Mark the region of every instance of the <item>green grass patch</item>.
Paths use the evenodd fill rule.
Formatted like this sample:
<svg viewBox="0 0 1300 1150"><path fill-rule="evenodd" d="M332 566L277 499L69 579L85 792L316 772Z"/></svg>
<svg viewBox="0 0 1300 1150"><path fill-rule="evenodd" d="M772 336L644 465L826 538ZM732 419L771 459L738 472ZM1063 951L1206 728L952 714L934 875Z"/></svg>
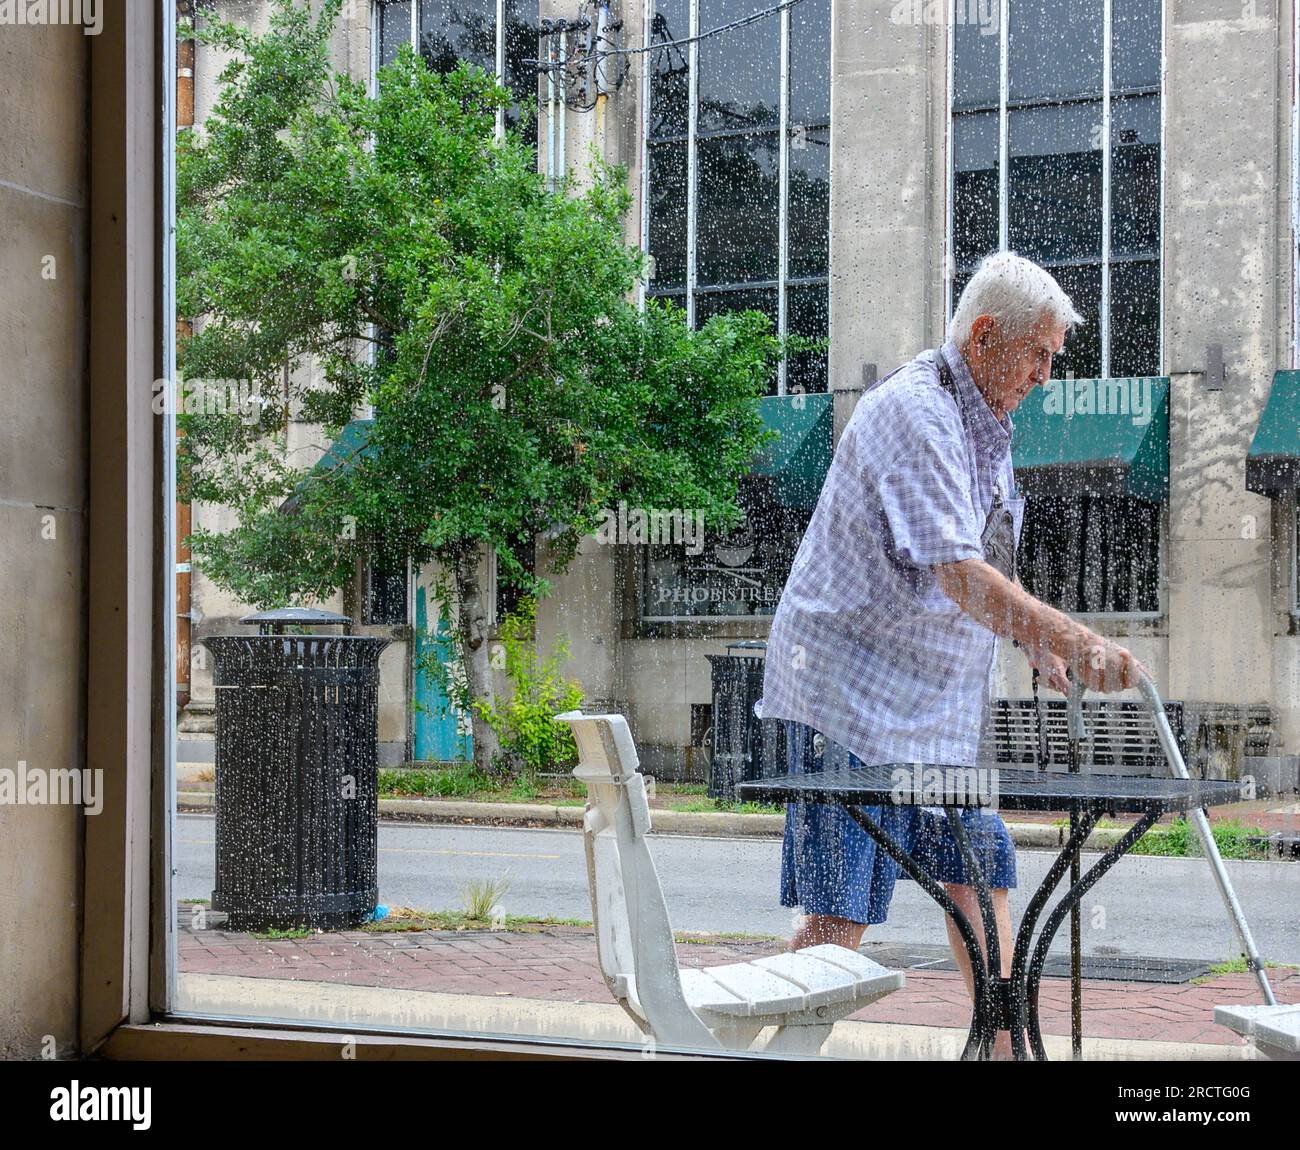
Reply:
<svg viewBox="0 0 1300 1150"><path fill-rule="evenodd" d="M381 921L365 924L358 929L366 932L383 933L431 930L442 931L480 931L498 929L518 931L541 930L552 926L591 927L592 923L588 920L548 917L507 915L495 920L476 916L464 911L433 911L402 907L392 909L388 917Z"/></svg>
<svg viewBox="0 0 1300 1150"><path fill-rule="evenodd" d="M269 941L274 940L299 939L311 936L314 932L311 928L303 927L293 927L295 928L281 929L273 928L266 931L248 931L249 936L257 939Z"/></svg>
<svg viewBox="0 0 1300 1150"><path fill-rule="evenodd" d="M539 780L521 776L490 775L476 769L473 763L452 763L437 766L382 769L379 773L379 795L386 798L409 797L460 799L468 801L524 803L542 801L564 805L581 805L585 791L576 779L560 777Z"/></svg>
<svg viewBox="0 0 1300 1150"><path fill-rule="evenodd" d="M670 801L667 805L668 809L690 813L711 813L766 814L780 815L784 813L784 807L775 805L752 802L737 802L704 797L687 799L683 801Z"/></svg>
<svg viewBox="0 0 1300 1150"><path fill-rule="evenodd" d="M1240 956L1211 966L1206 975L1191 979L1191 985L1203 985L1225 975L1250 973L1244 956ZM1265 960L1265 969L1298 969L1294 965Z"/></svg>
<svg viewBox="0 0 1300 1150"><path fill-rule="evenodd" d="M1137 841L1130 853L1171 857L1184 857L1200 855L1201 849L1200 840L1191 824L1183 818L1178 818L1158 832L1148 832ZM1269 857L1267 849L1249 841L1265 834L1259 828L1246 825L1236 820L1224 820L1211 823L1211 830L1220 854L1224 859L1264 859Z"/></svg>

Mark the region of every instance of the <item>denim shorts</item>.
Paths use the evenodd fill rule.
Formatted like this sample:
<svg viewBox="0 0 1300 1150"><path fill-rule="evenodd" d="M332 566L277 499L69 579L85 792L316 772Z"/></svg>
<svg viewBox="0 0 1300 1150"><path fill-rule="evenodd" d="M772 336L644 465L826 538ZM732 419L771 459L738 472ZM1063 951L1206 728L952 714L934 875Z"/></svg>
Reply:
<svg viewBox="0 0 1300 1150"><path fill-rule="evenodd" d="M781 870L781 906L800 907L807 914L830 915L869 925L885 922L897 879L908 877L840 805L832 803L787 803ZM904 805L888 805L863 808L931 877L940 882L970 885L971 879L943 810ZM960 813L973 853L990 888L1011 888L1016 886L1015 850L1001 818L993 812L968 809ZM786 721L789 773L809 773L827 769L828 740L819 752L814 742L815 732L807 725ZM848 767L862 767L860 759L845 751Z"/></svg>

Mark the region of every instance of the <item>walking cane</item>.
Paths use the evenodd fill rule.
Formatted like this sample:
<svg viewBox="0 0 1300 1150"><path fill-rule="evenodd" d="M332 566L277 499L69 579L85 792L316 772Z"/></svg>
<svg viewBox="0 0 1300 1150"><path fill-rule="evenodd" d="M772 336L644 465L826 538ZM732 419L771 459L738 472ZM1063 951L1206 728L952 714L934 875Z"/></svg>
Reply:
<svg viewBox="0 0 1300 1150"><path fill-rule="evenodd" d="M1197 831L1223 901L1235 928L1247 960L1247 966L1255 975L1267 1005L1276 1006L1277 1002L1266 974L1264 962L1259 954L1242 910L1231 884L1203 808L1198 808L1188 815ZM1177 778L1186 780L1190 777L1157 689L1151 678L1143 673L1137 685L1151 707L1153 720L1170 769Z"/></svg>

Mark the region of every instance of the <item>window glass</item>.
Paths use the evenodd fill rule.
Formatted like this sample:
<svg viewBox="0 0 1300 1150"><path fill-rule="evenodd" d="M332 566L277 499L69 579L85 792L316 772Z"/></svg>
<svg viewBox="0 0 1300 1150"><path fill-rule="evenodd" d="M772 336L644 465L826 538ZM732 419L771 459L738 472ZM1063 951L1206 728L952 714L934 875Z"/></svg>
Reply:
<svg viewBox="0 0 1300 1150"><path fill-rule="evenodd" d="M829 124L831 108L830 57L831 41L830 32L831 0L801 0L790 12L790 74L789 115L791 124Z"/></svg>
<svg viewBox="0 0 1300 1150"><path fill-rule="evenodd" d="M1011 113L1009 125L1010 148L1008 241L1011 249L1041 262L1100 258L1102 249L1102 151L1094 146L1094 130L1101 121L1101 104L1070 104L1019 110Z"/></svg>
<svg viewBox="0 0 1300 1150"><path fill-rule="evenodd" d="M998 106L1000 86L1000 40L995 22L966 21L953 24L954 83L953 88L953 111Z"/></svg>
<svg viewBox="0 0 1300 1150"><path fill-rule="evenodd" d="M1029 499L1018 557L1018 572L1029 593L1068 612L1147 613L1159 611L1159 543L1161 506L1129 497L1093 495L1073 490L1057 494L1037 496Z"/></svg>
<svg viewBox="0 0 1300 1150"><path fill-rule="evenodd" d="M1102 0L1077 0L1053 6L1049 17L1039 0L1011 0L1008 55L1009 99L1014 104L1071 97L1100 97L1102 93L1104 8Z"/></svg>
<svg viewBox="0 0 1300 1150"><path fill-rule="evenodd" d="M648 250L653 260L652 287L657 290L667 287L683 287L686 281L687 199L687 142L655 143L648 147L649 191L648 215L649 219Z"/></svg>
<svg viewBox="0 0 1300 1150"><path fill-rule="evenodd" d="M698 145L698 219L697 243L698 281L700 286L776 279L778 270L779 135L767 133L753 136L730 136L702 139Z"/></svg>
<svg viewBox="0 0 1300 1150"><path fill-rule="evenodd" d="M829 129L799 127L791 133L789 146L788 205L789 220L788 273L790 277L825 276L829 269L830 172Z"/></svg>
<svg viewBox="0 0 1300 1150"><path fill-rule="evenodd" d="M411 16L412 0L397 0L380 6L380 65L390 64L395 57L400 47L411 42Z"/></svg>
<svg viewBox="0 0 1300 1150"><path fill-rule="evenodd" d="M776 20L765 18L727 34L710 37L698 43L699 79L698 130L702 133L778 126L779 120L780 66L780 23ZM699 0L699 27L703 31L722 26L752 14L756 10L751 0Z"/></svg>
<svg viewBox="0 0 1300 1150"><path fill-rule="evenodd" d="M1112 0L1112 91L1116 94L1134 90L1159 89L1161 70L1161 0Z"/></svg>
<svg viewBox="0 0 1300 1150"><path fill-rule="evenodd" d="M663 136L685 136L688 126L689 104L689 62L688 47L676 45L675 41L684 40L689 36L689 7L686 0L660 0L654 6L649 43L667 42L668 46L651 53L649 137L653 139Z"/></svg>
<svg viewBox="0 0 1300 1150"><path fill-rule="evenodd" d="M969 269L982 257L997 249L999 228L998 119L996 111L963 115L953 119L953 253L957 269ZM960 295L955 290L954 299Z"/></svg>

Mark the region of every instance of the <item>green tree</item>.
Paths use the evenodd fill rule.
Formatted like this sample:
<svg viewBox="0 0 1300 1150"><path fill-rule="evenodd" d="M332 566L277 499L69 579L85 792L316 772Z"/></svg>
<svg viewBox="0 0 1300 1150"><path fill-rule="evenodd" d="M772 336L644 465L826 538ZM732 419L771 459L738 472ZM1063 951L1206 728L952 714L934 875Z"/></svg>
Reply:
<svg viewBox="0 0 1300 1150"><path fill-rule="evenodd" d="M330 66L329 41L341 0L330 0L315 18L305 3L276 0L265 34L220 21L196 29L200 41L229 55L213 112L200 130L181 139L178 158L178 307L197 327L179 349L186 379L249 379L262 400L249 417L205 408L184 416L183 489L191 498L235 508L238 525L225 533L201 529L191 538L196 561L221 586L262 607L328 596L349 579L359 557L378 549L442 568L471 708L476 763L489 769L500 746L485 716L494 712L477 563L485 548L496 551L500 574L537 595L547 592L546 578L529 576L515 555L539 534L559 571L618 499L640 507L701 509L709 527L725 528L737 520L736 484L764 437L757 402L783 349L765 317L753 312L718 317L692 333L677 310L652 300L642 311L632 301L644 258L622 241L622 222L630 203L624 173L595 159L583 179L550 192L537 171L534 149L514 133L495 138L495 112L512 98L492 77L468 65L437 75L408 49L380 72L377 95ZM374 410L367 440L347 465L308 475L285 450L290 417L318 423L332 436L367 402Z"/></svg>

